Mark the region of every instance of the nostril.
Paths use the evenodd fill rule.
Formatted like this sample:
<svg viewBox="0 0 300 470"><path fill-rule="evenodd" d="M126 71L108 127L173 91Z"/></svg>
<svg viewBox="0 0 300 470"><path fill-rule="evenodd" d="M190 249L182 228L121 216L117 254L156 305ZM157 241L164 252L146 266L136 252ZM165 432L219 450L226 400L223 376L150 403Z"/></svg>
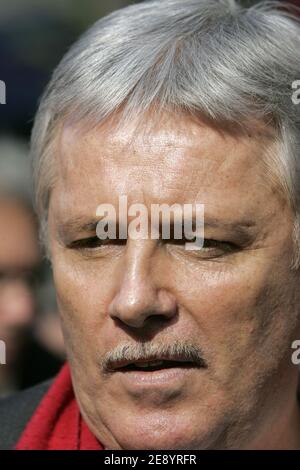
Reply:
<svg viewBox="0 0 300 470"><path fill-rule="evenodd" d="M121 325L125 325L129 327L136 328L143 328L145 325L149 316L146 314L134 314L136 315L121 314L120 312L117 314L112 314L111 316L113 320L121 326Z"/></svg>
<svg viewBox="0 0 300 470"><path fill-rule="evenodd" d="M170 321L171 316L167 315L163 314L157 314L149 315L147 318L147 322L165 323Z"/></svg>
<svg viewBox="0 0 300 470"><path fill-rule="evenodd" d="M150 312L138 316L132 317L111 316L114 321L116 325L122 328L126 327L129 328L139 329L141 333L145 334L149 334L167 323L169 323L173 317L170 317L163 314L159 314Z"/></svg>
<svg viewBox="0 0 300 470"><path fill-rule="evenodd" d="M109 306L108 311L111 318L116 319L125 324L134 328L142 328L145 324L149 324L148 320L155 318L155 322L164 322L174 316L177 311L177 306L175 297L165 289L157 287L148 274L148 277L142 269L133 272L127 271L123 278L120 286Z"/></svg>

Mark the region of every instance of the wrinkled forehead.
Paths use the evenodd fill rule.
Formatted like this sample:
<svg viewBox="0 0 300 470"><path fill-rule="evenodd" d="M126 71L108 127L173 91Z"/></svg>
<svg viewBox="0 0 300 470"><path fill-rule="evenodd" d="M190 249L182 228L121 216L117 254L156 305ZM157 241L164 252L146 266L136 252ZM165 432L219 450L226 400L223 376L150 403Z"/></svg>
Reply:
<svg viewBox="0 0 300 470"><path fill-rule="evenodd" d="M132 202L153 203L178 203L199 202L219 206L235 208L239 205L243 211L247 202L250 209L254 210L274 192L266 176L265 153L273 143L263 130L256 129L253 133L235 135L223 132L204 123L187 116L165 115L155 126L143 125L137 127L136 122L116 125L109 120L96 127L89 129L67 123L61 128L58 145L57 162L58 176L55 191L57 200L67 208L76 199L77 208L83 205L93 211L99 202L115 203L121 194L132 195Z"/></svg>

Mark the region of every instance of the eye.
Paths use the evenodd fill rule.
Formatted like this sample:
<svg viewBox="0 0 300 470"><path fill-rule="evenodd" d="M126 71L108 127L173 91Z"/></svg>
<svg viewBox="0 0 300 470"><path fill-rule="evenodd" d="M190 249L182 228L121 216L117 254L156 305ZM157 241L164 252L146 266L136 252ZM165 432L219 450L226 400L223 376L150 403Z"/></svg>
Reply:
<svg viewBox="0 0 300 470"><path fill-rule="evenodd" d="M240 248L239 246L232 242L205 238L201 249L190 250L186 252L193 256L201 258L216 258L228 255L238 251ZM186 243L193 243L197 240L194 238L190 240L185 239L177 240L172 239L166 243L177 246L184 250Z"/></svg>
<svg viewBox="0 0 300 470"><path fill-rule="evenodd" d="M204 248L218 248L222 247L225 248L229 248L234 245L230 243L230 242L214 240L215 239L204 239L203 249Z"/></svg>
<svg viewBox="0 0 300 470"><path fill-rule="evenodd" d="M199 250L195 250L196 256L198 251L200 257L203 256L207 255L212 257L216 257L228 255L233 253L239 250L239 247L234 243L226 241L222 241L213 239L204 239L203 247Z"/></svg>
<svg viewBox="0 0 300 470"><path fill-rule="evenodd" d="M93 251L104 248L105 247L113 245L122 245L127 242L125 241L127 240L111 239L102 240L97 236L92 236L94 237L90 237L73 241L68 246L68 248L80 250L88 250Z"/></svg>

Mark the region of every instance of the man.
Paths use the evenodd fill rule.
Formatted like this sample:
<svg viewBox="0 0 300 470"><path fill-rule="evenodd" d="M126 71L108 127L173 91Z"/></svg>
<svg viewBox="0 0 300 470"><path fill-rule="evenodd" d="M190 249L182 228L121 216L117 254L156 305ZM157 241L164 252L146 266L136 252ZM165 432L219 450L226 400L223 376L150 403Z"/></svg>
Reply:
<svg viewBox="0 0 300 470"><path fill-rule="evenodd" d="M300 337L299 248L299 107L291 100L300 68L300 29L295 17L264 4L246 9L229 0L166 0L140 3L119 11L96 23L71 49L59 65L42 100L33 131L32 148L35 165L37 208L45 241L52 264L69 363L49 387L48 383L2 404L2 420L11 438L1 444L5 448L34 449L300 449L300 412L297 394L299 375L297 366L292 363L292 343ZM112 205L118 214L120 198L126 195L129 207L136 204L150 213L154 205L178 206L204 204L204 246L197 250L186 249L186 240L175 238L175 216L170 218L172 233L169 238L119 236L124 224L133 220L134 212L129 210L127 218L117 219L118 235L102 241L99 230L101 204ZM11 409L19 409L19 418L11 420Z"/></svg>

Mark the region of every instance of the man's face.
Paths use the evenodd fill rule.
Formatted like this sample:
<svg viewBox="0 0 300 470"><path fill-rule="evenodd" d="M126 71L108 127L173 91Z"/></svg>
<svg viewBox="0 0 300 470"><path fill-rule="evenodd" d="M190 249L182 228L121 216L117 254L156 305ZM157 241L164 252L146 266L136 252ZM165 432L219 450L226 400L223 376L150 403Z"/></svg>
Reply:
<svg viewBox="0 0 300 470"><path fill-rule="evenodd" d="M0 232L1 236L0 251L0 339L6 342L7 358L7 363L10 364L15 360L17 353L21 346L24 333L32 323L35 308L31 284L32 275L39 262L39 252L36 225L32 215L21 203L8 199L2 199L0 202Z"/></svg>
<svg viewBox="0 0 300 470"><path fill-rule="evenodd" d="M164 116L159 125L144 133L142 128L134 133L134 127L116 128L109 122L86 133L76 132L76 128L65 125L60 134L57 155L57 179L51 196L49 214L50 246L64 332L76 395L83 415L91 429L107 448L183 449L241 447L264 436L266 427L271 428L295 402L297 371L290 361L290 346L299 331L296 293L299 276L290 270L293 252L292 232L293 216L287 204L267 178L263 158L264 139L257 131L255 136L237 137L222 134L185 116ZM128 195L128 204L144 203L150 213L151 204L201 203L205 205L205 246L199 251L186 251L184 244L173 240L116 240L101 246L93 228L79 228L94 220L99 203L112 203L118 209L118 197ZM175 344L193 345L200 350L206 367L189 367L185 365L153 371L117 369L109 374L101 365L106 356L124 343L140 351L140 344L152 344L153 348L170 347Z"/></svg>

